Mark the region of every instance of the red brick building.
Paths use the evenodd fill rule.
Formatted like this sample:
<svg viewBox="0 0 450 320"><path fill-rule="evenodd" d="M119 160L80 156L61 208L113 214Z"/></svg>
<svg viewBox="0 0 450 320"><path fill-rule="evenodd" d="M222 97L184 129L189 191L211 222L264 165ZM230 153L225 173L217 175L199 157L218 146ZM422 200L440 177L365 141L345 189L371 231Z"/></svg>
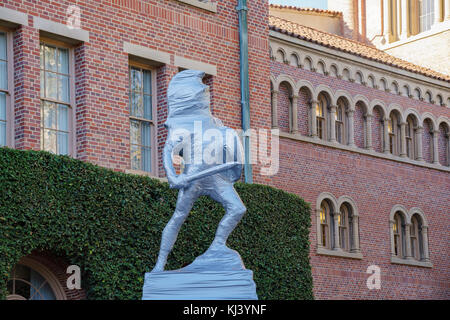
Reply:
<svg viewBox="0 0 450 320"><path fill-rule="evenodd" d="M251 127L257 129L279 129L279 172L272 176L262 175L258 164L253 167L253 182L267 184L298 194L312 205L311 256L315 298L448 299L450 295L449 242L450 169L449 164L449 77L402 61L366 45L275 17L269 18L269 6L266 0L256 0L248 2L250 106ZM116 170L164 178L161 154L165 139L164 121L167 115L166 90L171 77L182 69L200 69L207 74L205 81L211 87L212 112L228 126L241 128L238 14L236 10L237 1L155 0L78 1L74 7L70 1L3 0L0 6L0 73L0 92L2 144L19 149L49 150ZM368 289L366 270L371 265L378 265L381 276L381 289ZM35 259L51 271L48 255Z"/></svg>

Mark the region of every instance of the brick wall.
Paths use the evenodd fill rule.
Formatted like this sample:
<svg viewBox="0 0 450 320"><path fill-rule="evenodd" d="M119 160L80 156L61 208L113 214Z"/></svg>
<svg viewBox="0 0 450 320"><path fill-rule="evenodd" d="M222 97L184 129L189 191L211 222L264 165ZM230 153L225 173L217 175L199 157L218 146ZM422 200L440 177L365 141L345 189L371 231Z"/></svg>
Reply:
<svg viewBox="0 0 450 320"><path fill-rule="evenodd" d="M280 139L280 172L269 182L274 186L299 195L312 205L311 249L311 260L314 283L314 294L317 299L450 299L450 270L448 262L449 224L448 209L450 205L450 177L448 173L332 148L285 138ZM359 232L363 260L317 255L316 217L315 213L317 197L323 192L330 192L337 198L344 195L350 196L356 203L360 215ZM428 229L430 257L434 267L430 268L391 264L390 259L391 249L389 229L389 217L391 209L397 204L403 205L408 209L418 207L424 211L429 225ZM410 107L422 112L428 111L436 117L449 115L449 109L402 97L347 81L329 77L276 62L271 62L272 76L276 78L281 74L289 75L296 82L302 79L310 81L314 86L325 84L333 90L344 89L352 95L361 94L370 100L379 99L387 104L397 103L405 110ZM372 125L373 146L378 151L382 151L382 113L376 109L373 114ZM368 276L365 271L372 263L381 267L381 290L368 290L366 283ZM361 123L361 108L357 108L355 114L355 140L358 146L362 144ZM300 94L299 115L306 115L307 100ZM424 150L430 146L430 137L424 135ZM430 158L429 152L425 157ZM299 123L305 120L299 119Z"/></svg>

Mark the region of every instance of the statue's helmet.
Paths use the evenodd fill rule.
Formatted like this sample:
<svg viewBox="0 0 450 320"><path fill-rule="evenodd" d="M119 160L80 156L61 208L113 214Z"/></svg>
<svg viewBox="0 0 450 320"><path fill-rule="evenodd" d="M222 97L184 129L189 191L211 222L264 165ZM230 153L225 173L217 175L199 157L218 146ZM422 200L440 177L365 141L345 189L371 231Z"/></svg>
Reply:
<svg viewBox="0 0 450 320"><path fill-rule="evenodd" d="M181 116L198 115L199 117L203 113L204 116L211 116L210 109L209 110L210 100L209 87L202 82L205 72L194 70L184 70L184 71L177 73L170 82L168 88L168 109L169 107L168 119Z"/></svg>

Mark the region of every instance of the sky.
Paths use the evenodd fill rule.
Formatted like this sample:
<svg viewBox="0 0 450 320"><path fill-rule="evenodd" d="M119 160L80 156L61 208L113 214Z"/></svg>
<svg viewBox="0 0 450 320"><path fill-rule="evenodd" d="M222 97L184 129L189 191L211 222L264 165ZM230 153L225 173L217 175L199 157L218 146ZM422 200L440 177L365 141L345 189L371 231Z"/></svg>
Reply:
<svg viewBox="0 0 450 320"><path fill-rule="evenodd" d="M269 0L270 3L273 4L288 5L300 7L317 8L323 9L327 9L327 0Z"/></svg>

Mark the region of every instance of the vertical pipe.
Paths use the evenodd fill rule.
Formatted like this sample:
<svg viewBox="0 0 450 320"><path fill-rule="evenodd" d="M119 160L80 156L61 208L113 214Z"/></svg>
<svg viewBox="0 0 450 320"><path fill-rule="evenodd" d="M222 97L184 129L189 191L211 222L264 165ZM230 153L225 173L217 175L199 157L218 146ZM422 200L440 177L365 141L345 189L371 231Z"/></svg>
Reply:
<svg viewBox="0 0 450 320"><path fill-rule="evenodd" d="M239 21L240 56L240 72L241 94L242 124L242 128L244 132L243 140L243 144L245 156L244 172L245 183L253 183L252 174L252 169L250 155L250 130L249 89L249 77L248 54L248 36L247 13L248 10L247 5L247 0L238 0L238 5L235 9L238 11Z"/></svg>

